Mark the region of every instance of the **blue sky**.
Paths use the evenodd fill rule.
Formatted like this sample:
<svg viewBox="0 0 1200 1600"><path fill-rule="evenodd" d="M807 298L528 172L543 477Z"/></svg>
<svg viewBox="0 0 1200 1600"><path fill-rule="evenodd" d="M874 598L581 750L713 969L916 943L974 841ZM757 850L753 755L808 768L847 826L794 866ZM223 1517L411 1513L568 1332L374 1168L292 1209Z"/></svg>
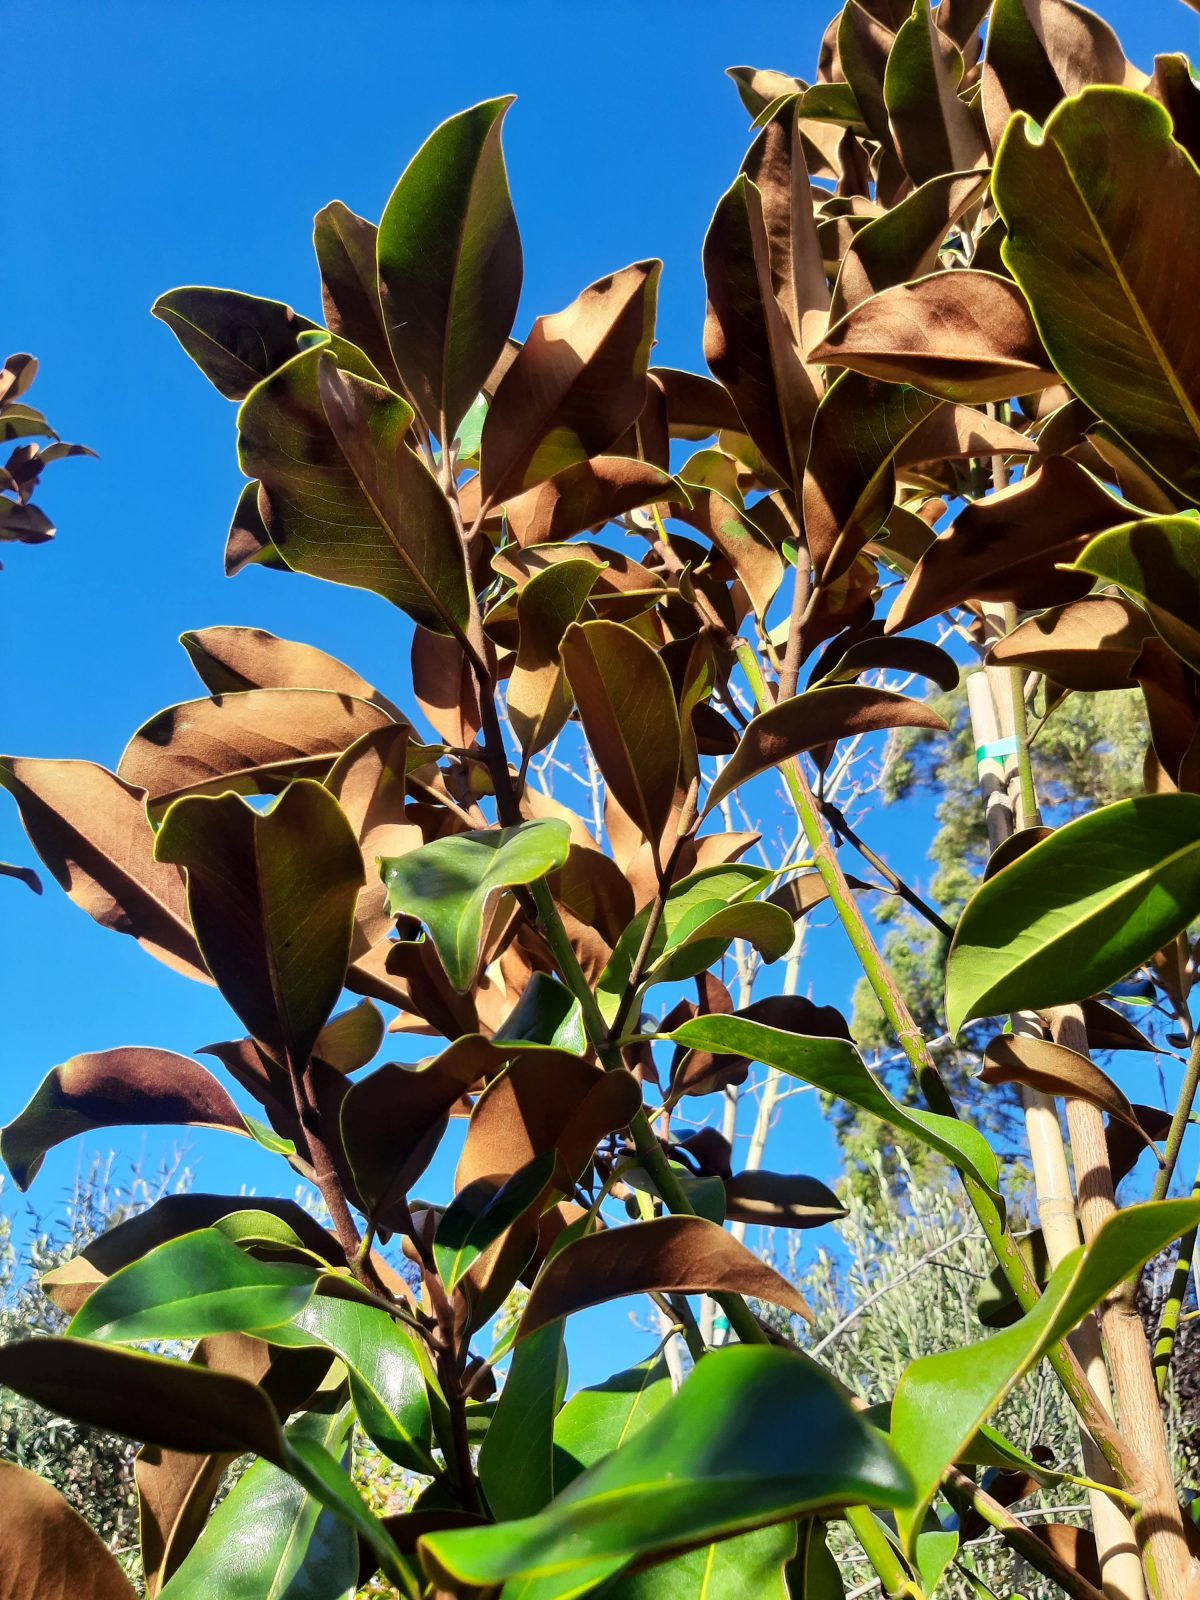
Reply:
<svg viewBox="0 0 1200 1600"><path fill-rule="evenodd" d="M747 143L747 119L723 70L739 62L812 75L826 5L674 3L388 5L271 0L58 5L52 27L27 30L12 84L10 126L24 159L11 180L3 302L6 349L35 351L43 368L32 396L63 435L95 446L102 459L52 468L40 498L61 529L54 545L6 548L0 583L0 670L6 685L0 747L15 754L88 757L113 767L129 734L160 707L199 692L177 635L213 623L251 624L331 650L403 703L408 691L408 624L379 598L254 569L229 582L222 574L223 539L239 487L232 408L208 385L148 309L159 293L180 283L215 283L281 299L319 316L310 218L334 196L374 219L411 154L442 118L483 98L515 91L505 139L527 270L517 333L601 275L642 257L664 257L656 361L700 370L704 299L699 247L716 201L736 171ZM218 996L167 971L127 940L100 931L51 885L41 900L1 878L0 1120L11 1118L50 1067L76 1053L135 1041L189 1051L237 1026ZM1200 20L1178 0L1109 0L1099 7L1144 69L1160 49L1200 54ZM278 1186L290 1175L242 1142L199 1133L188 1137L200 1187ZM833 1177L833 1143L808 1098L794 1101L774 1158ZM802 982L820 1001L845 1002L849 988L845 946L835 930L823 935ZM32 1195L41 1212L54 1208L81 1155L71 1145L48 1160ZM33 860L12 806L0 804L0 859ZM156 1159L177 1141L157 1132L119 1137L119 1149ZM897 862L914 860L893 816L871 824Z"/></svg>

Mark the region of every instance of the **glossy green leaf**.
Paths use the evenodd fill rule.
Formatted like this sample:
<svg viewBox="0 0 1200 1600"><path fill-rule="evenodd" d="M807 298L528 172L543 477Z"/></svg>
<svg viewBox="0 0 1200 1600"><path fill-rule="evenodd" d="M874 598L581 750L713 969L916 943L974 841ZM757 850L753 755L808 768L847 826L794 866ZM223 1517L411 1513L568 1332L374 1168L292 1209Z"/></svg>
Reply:
<svg viewBox="0 0 1200 1600"><path fill-rule="evenodd" d="M330 581L368 589L392 602L424 627L461 636L469 620L470 596L462 547L446 497L425 465L404 440L413 416L409 405L368 379L341 369L325 350L312 350L288 363L249 394L239 413L239 458L244 472L261 480L259 507L270 540L291 569Z"/></svg>
<svg viewBox="0 0 1200 1600"><path fill-rule="evenodd" d="M450 982L459 993L466 993L473 982L481 951L484 915L491 897L502 889L530 884L565 864L570 844L568 824L557 819L540 819L508 828L471 831L438 839L399 858L384 858L381 865L391 912L415 917L425 924Z"/></svg>
<svg viewBox="0 0 1200 1600"><path fill-rule="evenodd" d="M386 1025L383 1015L373 1001L365 998L352 1007L331 1018L322 1029L314 1046L314 1055L339 1072L345 1074L353 1073L371 1061L378 1052L384 1040Z"/></svg>
<svg viewBox="0 0 1200 1600"><path fill-rule="evenodd" d="M838 1563L828 1547L825 1522L817 1516L801 1520L798 1528L796 1553L787 1570L789 1600L844 1600L845 1589Z"/></svg>
<svg viewBox="0 0 1200 1600"><path fill-rule="evenodd" d="M780 906L760 900L721 908L687 933L668 940L664 953L649 967L646 983L659 983L680 981L697 975L720 961L734 941L740 939L753 946L768 964L787 954L795 938L793 918Z"/></svg>
<svg viewBox="0 0 1200 1600"><path fill-rule="evenodd" d="M1057 106L1040 132L1024 113L1011 120L997 153L993 189L1008 231L1001 255L1025 292L1046 349L1075 393L1175 487L1194 498L1200 495L1200 347L1187 335L1200 289L1200 261L1192 251L1179 258L1172 241L1200 233L1200 171L1172 137L1169 113L1151 97L1115 87L1093 86ZM1172 272L1161 270L1166 255L1177 262Z"/></svg>
<svg viewBox="0 0 1200 1600"><path fill-rule="evenodd" d="M555 1417L568 1384L563 1321L548 1326L517 1346L479 1456L478 1471L491 1513L502 1521L535 1515L552 1499L556 1491L554 1435Z"/></svg>
<svg viewBox="0 0 1200 1600"><path fill-rule="evenodd" d="M584 1471L593 1467L635 1435L654 1418L674 1392L670 1372L662 1355L615 1374L600 1384L580 1390L562 1408L554 1422L554 1491L559 1493Z"/></svg>
<svg viewBox="0 0 1200 1600"><path fill-rule="evenodd" d="M450 1293L479 1257L521 1216L534 1205L546 1190L555 1169L555 1151L546 1151L536 1156L498 1187L484 1179L461 1189L441 1217L433 1244L434 1259L445 1289Z"/></svg>
<svg viewBox="0 0 1200 1600"><path fill-rule="evenodd" d="M973 1018L1074 1003L1099 993L1155 954L1200 913L1200 796L1164 793L1120 801L1066 824L979 886L957 924L946 967L946 1023L954 1036Z"/></svg>
<svg viewBox="0 0 1200 1600"><path fill-rule="evenodd" d="M173 331L185 350L224 397L233 400L243 400L258 383L300 352L299 335L319 331L318 326L282 303L234 291L207 287L182 287L161 295L150 310Z"/></svg>
<svg viewBox="0 0 1200 1600"><path fill-rule="evenodd" d="M680 1025L666 1037L685 1047L744 1056L792 1075L893 1125L944 1156L955 1166L968 1173L994 1195L998 1194L999 1172L996 1157L985 1137L969 1124L939 1114L911 1109L893 1099L869 1070L853 1044L847 1040L790 1033L738 1016L699 1016Z"/></svg>
<svg viewBox="0 0 1200 1600"><path fill-rule="evenodd" d="M219 1594L223 1600L262 1600L265 1595L287 1596L289 1600L349 1600L357 1588L358 1548L353 1528L329 1510L289 1473L262 1460L253 1464L217 1508L196 1543L160 1593L164 1600L199 1600L202 1596ZM299 1420L288 1431L289 1443L310 1437L341 1456L348 1450L352 1412L345 1408L333 1413L314 1412Z"/></svg>
<svg viewBox="0 0 1200 1600"><path fill-rule="evenodd" d="M356 1534L359 1547L365 1544L373 1553L384 1572L408 1600L418 1600L419 1586L409 1563L400 1551L382 1521L369 1510L345 1468L323 1442L318 1433L300 1432L285 1441L285 1464L289 1472L328 1510Z"/></svg>
<svg viewBox="0 0 1200 1600"><path fill-rule="evenodd" d="M378 274L387 335L400 376L430 431L443 443L453 439L460 423L501 356L517 310L522 280L522 254L501 144L503 118L514 97L508 96L484 102L448 119L429 137L398 181L381 218L378 235Z"/></svg>
<svg viewBox="0 0 1200 1600"><path fill-rule="evenodd" d="M1200 1200L1177 1200L1132 1206L1109 1218L1087 1249L1074 1251L1059 1264L1035 1308L1008 1328L981 1343L919 1359L905 1369L891 1407L891 1442L915 1480L916 1494L897 1518L908 1549L913 1550L924 1514L946 1469L956 1460L980 1426L1025 1373L1121 1282L1200 1219Z"/></svg>
<svg viewBox="0 0 1200 1600"><path fill-rule="evenodd" d="M534 971L513 1010L493 1036L495 1044L524 1042L549 1046L581 1055L585 1053L587 1042L580 1002L560 981L546 973Z"/></svg>
<svg viewBox="0 0 1200 1600"><path fill-rule="evenodd" d="M171 1240L113 1274L90 1295L69 1326L70 1336L112 1342L183 1339L269 1326L288 1321L302 1311L314 1292L318 1274L312 1267L260 1261L230 1241L222 1232L212 1227Z"/></svg>
<svg viewBox="0 0 1200 1600"><path fill-rule="evenodd" d="M252 1035L297 1070L303 1069L343 987L350 951L355 907L364 876L362 857L354 831L333 796L319 782L301 780L292 784L269 809L258 811L236 796L183 798L170 807L155 841L155 858L185 867L188 879L188 904L197 940L221 991Z"/></svg>
<svg viewBox="0 0 1200 1600"><path fill-rule="evenodd" d="M674 803L681 756L681 737L675 696L667 669L658 653L628 627L604 620L570 625L562 639L561 656L596 763L615 798L656 850Z"/></svg>
<svg viewBox="0 0 1200 1600"><path fill-rule="evenodd" d="M796 1550L797 1532L793 1523L781 1523L700 1547L672 1559L629 1574L621 1574L610 1583L590 1592L595 1600L748 1600L797 1600L785 1572Z"/></svg>
<svg viewBox="0 0 1200 1600"><path fill-rule="evenodd" d="M1194 669L1200 670L1200 517L1194 514L1154 517L1113 528L1093 539L1076 559L1075 567L1123 588L1126 593L1143 601L1155 626L1165 641Z"/></svg>
<svg viewBox="0 0 1200 1600"><path fill-rule="evenodd" d="M858 1420L830 1378L798 1353L778 1348L735 1346L711 1352L644 1430L579 1477L538 1516L489 1527L428 1535L420 1546L427 1570L455 1581L485 1585L515 1578L538 1581L538 1600L581 1593L581 1580L608 1577L638 1557L742 1532L818 1508L851 1503L898 1507L910 1493L906 1475L876 1433Z"/></svg>
<svg viewBox="0 0 1200 1600"><path fill-rule="evenodd" d="M381 1308L331 1294L321 1294L311 1298L303 1310L288 1323L254 1330L268 1342L296 1348L322 1346L340 1357L349 1372L352 1397L361 1425L387 1458L412 1471L430 1475L436 1469L429 1453L432 1434L431 1411L420 1360L411 1335Z"/></svg>
<svg viewBox="0 0 1200 1600"><path fill-rule="evenodd" d="M736 865L706 868L678 881L670 890L647 957L653 963L685 942L701 926L728 908L751 901L774 880L770 870ZM643 940L649 916L649 907L642 909L623 932L597 984L596 1000L607 1021L613 1021Z"/></svg>
<svg viewBox="0 0 1200 1600"><path fill-rule="evenodd" d="M393 389L401 387L384 329L377 268L377 226L335 200L318 212L314 219L313 243L321 278L323 309L328 330L361 349Z"/></svg>

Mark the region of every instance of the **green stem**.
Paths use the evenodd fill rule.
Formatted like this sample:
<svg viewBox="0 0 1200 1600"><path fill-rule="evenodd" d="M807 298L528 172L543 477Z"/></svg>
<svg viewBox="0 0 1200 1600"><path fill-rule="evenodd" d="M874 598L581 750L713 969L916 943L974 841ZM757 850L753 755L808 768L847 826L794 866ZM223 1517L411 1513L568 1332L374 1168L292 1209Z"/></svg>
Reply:
<svg viewBox="0 0 1200 1600"><path fill-rule="evenodd" d="M1168 1133L1162 1166L1156 1177L1152 1192L1152 1200L1163 1200L1167 1195L1188 1126L1200 1081L1200 1031L1192 1041L1183 1085Z"/></svg>
<svg viewBox="0 0 1200 1600"><path fill-rule="evenodd" d="M799 760L793 757L781 766L782 774L823 882L863 970L906 1057L912 1067L927 1104L939 1114L958 1119L958 1113L916 1023L848 885L826 833L816 801ZM988 1241L1023 1311L1031 1311L1040 1296L1037 1285L1009 1230L1002 1206L979 1181L959 1170L966 1193ZM1108 1416L1104 1413L1072 1353L1061 1343L1053 1348L1049 1359L1071 1399L1121 1483L1127 1487L1133 1480L1127 1451ZM735 650L759 710L769 709L774 703L755 653L747 641L740 640Z"/></svg>
<svg viewBox="0 0 1200 1600"><path fill-rule="evenodd" d="M1192 1267L1192 1259L1197 1239L1197 1230L1194 1226L1178 1243L1170 1287L1160 1323L1153 1358L1157 1391L1160 1397L1164 1394L1168 1381L1175 1343ZM1192 1198L1200 1198L1200 1171L1198 1171L1192 1187Z"/></svg>
<svg viewBox="0 0 1200 1600"><path fill-rule="evenodd" d="M924 1591L915 1581L882 1527L868 1508L863 1506L853 1506L846 1509L845 1518L881 1582L885 1593L892 1600L924 1600Z"/></svg>
<svg viewBox="0 0 1200 1600"><path fill-rule="evenodd" d="M1073 1600L1104 1600L1101 1592L1054 1552L1052 1548L1012 1515L996 1500L978 1487L968 1476L957 1469L951 1469L943 1484L948 1499L960 1512L968 1506L987 1524L999 1532L1007 1545L1021 1555L1037 1570L1057 1584Z"/></svg>

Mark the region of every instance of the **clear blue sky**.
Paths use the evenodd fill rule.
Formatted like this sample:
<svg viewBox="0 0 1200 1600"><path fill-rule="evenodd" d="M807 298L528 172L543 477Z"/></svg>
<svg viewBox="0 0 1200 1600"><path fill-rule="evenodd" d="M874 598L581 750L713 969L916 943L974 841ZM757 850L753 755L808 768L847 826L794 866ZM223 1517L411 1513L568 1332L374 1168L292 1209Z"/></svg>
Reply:
<svg viewBox="0 0 1200 1600"><path fill-rule="evenodd" d="M748 143L747 119L723 68L741 62L811 76L830 4L622 3L393 4L280 0L83 4L57 5L52 24L24 30L9 76L10 183L0 337L8 350L33 350L44 364L33 397L64 436L96 447L99 462L68 462L48 471L40 499L61 528L57 542L40 548L5 547L0 582L0 679L5 687L0 748L15 754L88 757L113 767L129 734L156 709L199 692L177 635L213 623L253 624L331 650L401 701L408 691L408 624L381 599L300 578L251 570L230 582L222 574L223 539L239 487L232 408L207 384L148 308L161 291L182 283L213 283L282 299L320 316L310 219L332 197L375 219L408 158L442 118L485 97L516 92L505 141L527 263L518 334L537 313L560 309L588 282L637 258L664 257L657 361L702 370L701 236ZM135 1041L189 1051L237 1026L219 998L148 959L131 941L100 931L51 884L42 900L0 878L0 1121L12 1117L50 1067L76 1053ZM1100 8L1145 69L1157 50L1200 52L1200 20L1178 0L1107 0ZM289 1173L242 1142L197 1133L188 1137L201 1188L286 1185ZM797 1101L775 1158L832 1178L833 1145L808 1100ZM839 933L825 933L804 977L821 1001L845 1002L849 968ZM50 1157L32 1194L38 1210L52 1210L77 1167L78 1145ZM0 796L0 859L33 860L12 806ZM119 1137L121 1151L144 1150L152 1163L177 1141L154 1131ZM906 855L894 818L873 823L898 862Z"/></svg>

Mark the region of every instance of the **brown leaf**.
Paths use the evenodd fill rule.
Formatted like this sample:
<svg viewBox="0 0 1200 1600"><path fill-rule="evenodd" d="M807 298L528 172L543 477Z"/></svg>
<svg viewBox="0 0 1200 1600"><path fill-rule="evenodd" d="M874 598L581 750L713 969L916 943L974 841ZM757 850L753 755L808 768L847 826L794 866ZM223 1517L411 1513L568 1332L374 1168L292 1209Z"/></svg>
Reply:
<svg viewBox="0 0 1200 1600"><path fill-rule="evenodd" d="M265 523L265 494L260 483L256 480L245 485L239 497L227 536L224 567L226 577L235 576L247 566L256 565L279 571L290 570L275 546Z"/></svg>
<svg viewBox="0 0 1200 1600"><path fill-rule="evenodd" d="M1134 1103L1133 1109L1141 1129L1136 1131L1123 1122L1110 1121L1105 1128L1105 1142L1115 1188L1132 1170L1151 1142L1167 1138L1171 1123L1171 1114L1163 1108Z"/></svg>
<svg viewBox="0 0 1200 1600"><path fill-rule="evenodd" d="M631 1294L729 1292L769 1301L811 1321L812 1312L795 1287L723 1229L701 1217L672 1215L584 1236L565 1247L549 1261L532 1288L517 1334L522 1339L549 1323L590 1306Z"/></svg>
<svg viewBox="0 0 1200 1600"><path fill-rule="evenodd" d="M988 456L1031 456L1038 452L1041 443L970 406L954 405L940 408L906 438L895 454L897 468L912 467L916 464L963 460Z"/></svg>
<svg viewBox="0 0 1200 1600"><path fill-rule="evenodd" d="M614 455L601 455L575 463L506 502L504 508L510 531L520 546L528 547L547 542L566 540L586 529L595 528L653 502L686 504L687 494L669 473L651 462Z"/></svg>
<svg viewBox="0 0 1200 1600"><path fill-rule="evenodd" d="M455 748L471 747L481 726L476 679L459 639L417 626L414 630L411 655L413 691L423 713L440 738Z"/></svg>
<svg viewBox="0 0 1200 1600"><path fill-rule="evenodd" d="M170 1051L132 1046L79 1055L51 1070L24 1111L0 1131L0 1151L19 1189L29 1188L48 1150L72 1137L111 1127L175 1125L212 1127L246 1135L245 1123L232 1100L210 1073L190 1059Z"/></svg>
<svg viewBox="0 0 1200 1600"><path fill-rule="evenodd" d="M37 1336L0 1345L0 1384L71 1420L164 1447L198 1453L251 1451L282 1466L284 1450L278 1415L262 1390L242 1379L174 1360L74 1338Z"/></svg>
<svg viewBox="0 0 1200 1600"><path fill-rule="evenodd" d="M1025 621L991 647L988 659L997 665L1020 666L1041 673L1066 689L1089 692L1126 689L1133 685L1132 671L1146 640L1154 631L1145 613L1122 596L1112 593L1083 599L1053 608Z"/></svg>
<svg viewBox="0 0 1200 1600"><path fill-rule="evenodd" d="M704 810L710 811L735 788L759 774L802 752L818 750L843 738L903 726L946 730L945 720L926 703L890 691L857 685L841 685L811 690L776 705L752 719L743 734L737 751L718 775L709 792Z"/></svg>
<svg viewBox="0 0 1200 1600"><path fill-rule="evenodd" d="M998 844L989 857L983 875L985 880L993 877L1004 868L1011 864L1044 839L1049 837L1054 830L1041 824L1019 829Z"/></svg>
<svg viewBox="0 0 1200 1600"><path fill-rule="evenodd" d="M839 322L847 313L879 291L934 273L938 266L938 253L950 229L973 206L987 188L987 172L950 173L932 178L895 206L857 230L843 255L830 308L830 324ZM847 10L858 10L853 1Z"/></svg>
<svg viewBox="0 0 1200 1600"><path fill-rule="evenodd" d="M175 970L204 982L212 982L191 931L183 874L177 867L154 860L154 835L147 820L141 791L100 766L89 762L0 757L0 782L15 798L26 830L41 859L70 898L103 927L133 936L149 953Z"/></svg>
<svg viewBox="0 0 1200 1600"><path fill-rule="evenodd" d="M1057 570L1060 563L1072 561L1095 534L1128 519L1129 508L1103 488L1090 474L1067 458L1051 457L1032 475L962 510L948 533L934 540L897 598L885 624L888 634L913 626L967 601L1011 601L1021 608L1035 608L1082 598L1093 582L1088 575Z"/></svg>
<svg viewBox="0 0 1200 1600"><path fill-rule="evenodd" d="M659 383L665 396L670 437L697 440L708 438L724 430L741 430L741 419L726 389L706 376L671 368L651 367L649 377Z"/></svg>
<svg viewBox="0 0 1200 1600"><path fill-rule="evenodd" d="M395 726L391 715L369 702L326 690L284 688L251 690L185 702L158 713L133 735L118 764L118 777L145 790L151 813L159 817L181 795L276 793L297 777L323 778L338 757L369 730Z"/></svg>
<svg viewBox="0 0 1200 1600"><path fill-rule="evenodd" d="M1097 1588L1102 1584L1103 1578L1094 1535L1089 1528L1056 1523L1033 1523L1028 1530L1050 1548L1069 1569Z"/></svg>
<svg viewBox="0 0 1200 1600"><path fill-rule="evenodd" d="M793 100L770 118L751 146L741 169L760 193L771 281L776 299L791 331L793 343L803 349L806 325L829 309L829 294L813 211L813 193L803 152L799 123L799 103Z"/></svg>
<svg viewBox="0 0 1200 1600"><path fill-rule="evenodd" d="M547 882L555 899L585 925L596 930L610 945L614 945L634 915L636 909L633 892L628 880L612 858L599 850L572 843L564 867L548 876Z"/></svg>
<svg viewBox="0 0 1200 1600"><path fill-rule="evenodd" d="M0 1590L4 1600L83 1600L134 1600L135 1592L114 1556L83 1519L52 1486L35 1473L8 1461L0 1461L0 1494L6 1511L0 1523Z"/></svg>
<svg viewBox="0 0 1200 1600"><path fill-rule="evenodd" d="M841 577L886 521L895 499L894 463L906 440L943 407L941 401L910 386L877 382L848 371L828 388L815 417L802 494L804 532L815 574L822 583Z"/></svg>
<svg viewBox="0 0 1200 1600"><path fill-rule="evenodd" d="M830 1189L817 1179L798 1174L783 1174L757 1169L735 1175L725 1181L726 1214L728 1221L767 1227L806 1228L824 1225L847 1216L847 1209Z"/></svg>
<svg viewBox="0 0 1200 1600"><path fill-rule="evenodd" d="M327 330L361 349L396 392L405 393L385 332L379 292L377 227L335 199L316 214L314 221L314 246L321 277L322 306Z"/></svg>
<svg viewBox="0 0 1200 1600"><path fill-rule="evenodd" d="M362 1198L374 1219L386 1218L425 1170L453 1107L472 1086L501 1069L511 1053L474 1034L457 1040L426 1066L410 1068L391 1063L381 1067L350 1087L341 1109L341 1137Z"/></svg>
<svg viewBox="0 0 1200 1600"><path fill-rule="evenodd" d="M246 690L294 688L328 690L369 702L387 713L396 723L408 723L402 713L361 676L336 658L312 646L279 638L268 631L249 627L219 626L185 633L179 637L197 673L210 693L217 696Z"/></svg>
<svg viewBox="0 0 1200 1600"><path fill-rule="evenodd" d="M828 897L828 891L819 873L813 871L803 873L772 892L767 898L771 903L781 905L796 919L806 915ZM850 887L857 890L872 890L874 886L861 879L848 876L847 881Z"/></svg>
<svg viewBox="0 0 1200 1600"><path fill-rule="evenodd" d="M594 562L601 570L592 591L591 600L598 613L608 620L621 621L637 617L663 597L665 590L663 579L644 565L624 554L598 545L582 542L571 542L558 545L545 544L523 550L511 546L497 553L491 565L499 574L511 579L519 590L538 573L554 563L584 559ZM488 628L500 643L515 647L517 642L516 617L513 607L511 635L502 638L493 628L492 614L488 618Z"/></svg>
<svg viewBox="0 0 1200 1600"><path fill-rule="evenodd" d="M1082 1002L1082 1010L1090 1050L1125 1049L1155 1053L1156 1047L1133 1023L1120 1012L1095 999Z"/></svg>
<svg viewBox="0 0 1200 1600"><path fill-rule="evenodd" d="M543 1049L526 1051L482 1094L473 1111L455 1180L456 1193L479 1181L502 1182L542 1152L556 1151L558 1175L550 1193L565 1197L590 1164L596 1145L605 1134L626 1125L642 1103L642 1088L627 1070L606 1072L576 1056ZM540 1217L527 1211L475 1262L462 1286L469 1305L469 1323L477 1328L493 1314L529 1261L539 1254Z"/></svg>
<svg viewBox="0 0 1200 1600"><path fill-rule="evenodd" d="M560 660L560 648L565 632L584 609L599 572L596 564L586 560L557 562L532 578L518 593L516 603L520 640L505 699L509 716L526 762L554 739L564 726L574 703Z"/></svg>
<svg viewBox="0 0 1200 1600"><path fill-rule="evenodd" d="M711 371L730 393L744 427L781 483L795 487L800 482L809 431L820 392L806 366L773 290L771 253L761 197L755 185L742 174L719 203L704 244L703 259L708 301L703 350Z"/></svg>
<svg viewBox="0 0 1200 1600"><path fill-rule="evenodd" d="M1140 1132L1141 1126L1127 1097L1105 1073L1085 1056L1052 1041L1017 1035L999 1035L988 1044L980 1080L990 1085L1017 1082L1049 1095L1082 1100Z"/></svg>
<svg viewBox="0 0 1200 1600"><path fill-rule="evenodd" d="M1060 101L1093 84L1107 83L1141 89L1147 78L1127 61L1114 31L1096 13L1070 0L1008 0L992 17L981 91L983 113L994 150L1012 114L1020 109L1027 112L1041 125Z"/></svg>
<svg viewBox="0 0 1200 1600"><path fill-rule="evenodd" d="M481 447L481 483L483 495L494 503L505 501L579 461L602 454L636 419L645 403L648 360L653 335L660 262L640 262L591 285L563 312L539 318L496 391L484 425Z"/></svg>
<svg viewBox="0 0 1200 1600"><path fill-rule="evenodd" d="M726 496L707 488L691 487L691 507L675 510L674 515L703 533L727 560L742 583L756 615L763 618L783 579L784 563L773 543L762 534L752 517Z"/></svg>
<svg viewBox="0 0 1200 1600"><path fill-rule="evenodd" d="M943 399L972 403L1003 400L1060 382L1040 342L1023 296L1011 281L972 269L936 272L919 280L883 290L850 311L811 353L811 360L846 368L893 383L910 383Z"/></svg>
<svg viewBox="0 0 1200 1600"><path fill-rule="evenodd" d="M562 640L561 657L590 744L607 786L653 847L657 847L673 806L681 756L679 720L669 675L655 651L628 628L605 620L570 626Z"/></svg>
<svg viewBox="0 0 1200 1600"><path fill-rule="evenodd" d="M1188 58L1180 53L1155 57L1155 69L1146 91L1163 104L1171 115L1173 137L1188 153L1194 161L1200 164L1200 90L1192 76Z"/></svg>

